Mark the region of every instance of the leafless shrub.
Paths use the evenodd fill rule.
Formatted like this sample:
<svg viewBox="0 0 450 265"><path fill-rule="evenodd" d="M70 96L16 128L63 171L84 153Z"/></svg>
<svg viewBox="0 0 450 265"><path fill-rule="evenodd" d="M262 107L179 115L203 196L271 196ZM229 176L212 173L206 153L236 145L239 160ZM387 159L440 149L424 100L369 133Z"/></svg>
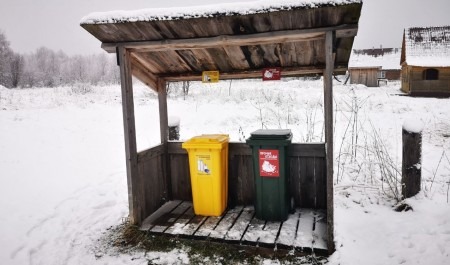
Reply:
<svg viewBox="0 0 450 265"><path fill-rule="evenodd" d="M372 154L375 160L376 165L378 166L381 177L381 183L383 192L394 199L398 202L402 200L401 187L401 171L392 158L388 149L384 141L377 132L372 123L371 122L372 129L374 133L373 138L372 150L369 150Z"/></svg>
<svg viewBox="0 0 450 265"><path fill-rule="evenodd" d="M367 98L360 100L356 95L353 90L351 90L352 94L349 101L343 101L344 107L349 110L348 113L350 114L346 114L342 110L341 113L347 120L347 124L343 134L341 144L339 148L338 161L338 165L344 165L348 162L347 159L350 159L349 163L355 163L358 156L358 150L359 146L358 141L360 138L359 133L363 131L364 120L361 121L359 115L360 111L364 106L367 100ZM337 175L337 182L339 182L339 178L342 178L343 174L344 174L345 166L338 166ZM367 157L367 150L363 148L364 157ZM367 136L362 136L366 139L367 139ZM361 165L358 169L361 170ZM337 108L337 102L336 104L336 110ZM335 115L337 117L337 111Z"/></svg>
<svg viewBox="0 0 450 265"><path fill-rule="evenodd" d="M433 186L436 181L436 177L441 167L445 167L444 171L445 170L449 171L450 164L450 160L444 149L441 155L438 163L435 169L433 171L432 169L433 176L431 180L432 181L424 181L423 185L422 186L425 196L431 196ZM444 183L447 184L447 192L446 190L447 203L449 203L450 182L450 178ZM441 182L443 186L445 184Z"/></svg>
<svg viewBox="0 0 450 265"><path fill-rule="evenodd" d="M76 82L71 87L71 92L74 94L81 94L83 95L89 93L93 91L92 85L88 83L84 83Z"/></svg>
<svg viewBox="0 0 450 265"><path fill-rule="evenodd" d="M392 150L390 150L385 141L370 120L366 120L364 114L361 118L360 112L368 98L360 99L353 93L348 100L342 102L342 108L348 111L340 110L338 114L342 115L347 121L343 134L337 157L337 184L347 175L352 176L352 180L362 182L380 187L381 191L390 198L394 199L398 202L401 201L401 172L400 167L391 156ZM369 121L370 127L364 124Z"/></svg>

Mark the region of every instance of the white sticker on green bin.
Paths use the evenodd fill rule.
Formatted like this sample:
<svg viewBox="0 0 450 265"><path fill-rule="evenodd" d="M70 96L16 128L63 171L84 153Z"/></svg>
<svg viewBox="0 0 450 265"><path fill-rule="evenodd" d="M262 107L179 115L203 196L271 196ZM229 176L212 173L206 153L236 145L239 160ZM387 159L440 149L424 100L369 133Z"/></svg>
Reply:
<svg viewBox="0 0 450 265"><path fill-rule="evenodd" d="M279 150L278 150L259 149L259 166L260 172L259 172L261 177L280 177L279 164L280 166L279 157Z"/></svg>
<svg viewBox="0 0 450 265"><path fill-rule="evenodd" d="M210 175L211 173L211 156L209 155L197 155L197 173L200 175Z"/></svg>

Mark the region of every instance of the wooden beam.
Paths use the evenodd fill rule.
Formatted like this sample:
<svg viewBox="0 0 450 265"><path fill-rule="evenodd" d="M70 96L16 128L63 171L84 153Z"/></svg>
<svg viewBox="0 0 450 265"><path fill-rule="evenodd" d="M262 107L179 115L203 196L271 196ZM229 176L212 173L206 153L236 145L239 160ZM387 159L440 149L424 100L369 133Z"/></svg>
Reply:
<svg viewBox="0 0 450 265"><path fill-rule="evenodd" d="M315 74L322 75L325 69L325 66L319 66L311 67L301 67L283 68L281 73L282 77L287 77L307 75L313 75ZM261 78L263 69L259 69L255 70L250 70L235 72L220 72L220 80L235 79L258 78ZM167 81L201 81L202 73L200 72L198 73L170 74L160 75L160 79L161 78ZM334 68L334 72L345 72L347 69L347 65L338 65Z"/></svg>
<svg viewBox="0 0 450 265"><path fill-rule="evenodd" d="M110 53L116 52L116 47L124 47L133 51L138 49L139 52L173 50L180 50L199 49L212 48L220 46L238 46L261 45L273 43L281 43L305 41L320 40L325 38L326 31L336 31L338 37L353 37L357 35L358 24L351 24L349 25L343 25L332 27L305 29L275 31L260 33L241 35L224 35L212 37L184 39L167 39L159 41L119 42L121 43L102 43L102 48Z"/></svg>
<svg viewBox="0 0 450 265"><path fill-rule="evenodd" d="M157 92L157 79L158 77L151 72L145 65L140 58L137 57L133 55L131 57L132 70L132 74L142 82L148 86L150 88L156 92Z"/></svg>
<svg viewBox="0 0 450 265"><path fill-rule="evenodd" d="M326 153L326 173L327 195L327 224L328 250L330 254L334 252L335 248L334 239L334 219L333 176L333 163L334 159L333 152L333 91L332 78L334 67L334 61L333 48L335 36L335 32L330 31L326 33L325 44L326 68L324 72L324 113L325 131Z"/></svg>
<svg viewBox="0 0 450 265"><path fill-rule="evenodd" d="M126 160L128 192L129 208L129 216L131 224L140 224L143 219L142 212L142 208L140 204L140 186L138 180L138 166L135 125L132 77L132 71L130 53L124 47L119 47L118 52L118 57L120 65L121 88L122 94L122 103L123 115Z"/></svg>

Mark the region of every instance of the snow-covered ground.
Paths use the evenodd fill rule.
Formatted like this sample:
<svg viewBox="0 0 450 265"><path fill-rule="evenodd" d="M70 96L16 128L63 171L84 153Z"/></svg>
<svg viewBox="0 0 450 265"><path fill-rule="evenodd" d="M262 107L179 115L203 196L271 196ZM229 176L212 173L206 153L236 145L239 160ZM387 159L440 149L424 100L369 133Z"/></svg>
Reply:
<svg viewBox="0 0 450 265"><path fill-rule="evenodd" d="M183 250L176 249L169 253L137 252L122 254L112 251L99 250L99 242L110 227L119 225L128 212L125 162L121 108L120 86L94 87L87 95L68 87L16 90L0 89L0 264L147 264L149 259L162 264L187 263L189 259ZM335 230L337 251L329 258L329 264L447 264L450 260L450 205L449 201L450 169L450 99L412 98L399 95L399 83L392 83L385 87L375 88L335 83ZM169 115L179 117L181 124L181 139L187 139L201 133L228 133L233 141L242 141L254 130L261 128L291 128L295 142L323 142L322 81L287 80L278 82L236 81L205 85L193 82L189 96L184 101L179 88L172 87L168 101ZM379 165L372 154L381 146L387 150L395 167L401 170L401 128L406 119L423 122L422 192L406 201L414 210L405 212L393 211L394 194L381 179ZM158 103L155 93L137 84L135 91L135 102L138 150L142 150L159 143ZM266 260L268 264L278 262ZM373 139L379 139L376 146Z"/></svg>

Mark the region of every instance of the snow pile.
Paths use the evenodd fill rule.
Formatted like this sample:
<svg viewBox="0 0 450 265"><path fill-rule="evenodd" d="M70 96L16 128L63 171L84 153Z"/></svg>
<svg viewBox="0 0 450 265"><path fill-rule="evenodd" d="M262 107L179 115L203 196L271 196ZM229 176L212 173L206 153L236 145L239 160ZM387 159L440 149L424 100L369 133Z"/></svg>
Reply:
<svg viewBox="0 0 450 265"><path fill-rule="evenodd" d="M419 133L423 131L424 125L422 121L410 118L404 121L403 128L404 130L413 133Z"/></svg>
<svg viewBox="0 0 450 265"><path fill-rule="evenodd" d="M349 264L447 264L450 257L449 247L450 243L450 208L448 203L442 202L437 202L421 197L408 200L406 201L414 209L406 212L395 212L390 206L381 204L374 195L371 201L365 200L361 193L366 194L370 189L366 187L366 191L353 192L352 187L344 190L340 187L335 188L339 192L336 203L335 222L335 235L337 243L337 252L330 259L329 265Z"/></svg>
<svg viewBox="0 0 450 265"><path fill-rule="evenodd" d="M169 116L168 119L168 126L171 127L175 127L180 125L180 118L177 116Z"/></svg>
<svg viewBox="0 0 450 265"><path fill-rule="evenodd" d="M322 6L329 6L344 5L363 2L360 0L283 0L277 1L263 0L252 2L235 3L213 4L204 6L188 7L184 7L145 9L132 11L123 11L123 10L104 12L96 12L89 14L81 19L80 24L101 24L112 23L133 22L144 21L167 20L187 19L191 18L210 17L238 15L245 15L270 12L284 10L288 10L300 8L316 8Z"/></svg>
<svg viewBox="0 0 450 265"><path fill-rule="evenodd" d="M406 61L408 65L416 66L435 67L446 67L450 66L450 26L446 26L442 27L416 28L409 28L405 30L405 37Z"/></svg>
<svg viewBox="0 0 450 265"><path fill-rule="evenodd" d="M94 87L88 94L82 95L71 92L71 88L9 90L1 89L0 106L0 211L4 213L0 217L0 260L5 264L157 264L189 264L189 257L181 248L167 252L146 252L137 250L126 253L104 248L102 241L128 214L128 207L122 113L119 86L108 87ZM336 131L335 136L335 230L337 251L329 259L329 264L447 264L450 257L450 209L448 188L450 184L450 99L418 98L398 96L400 85L397 81L384 87L370 88L360 85L344 86L334 82ZM217 133L229 134L232 141L243 141L254 131L261 128L291 129L294 142L323 142L323 81L290 79L278 82L238 81L211 84L193 83L184 101L181 88L171 90L168 102L169 115L179 117L183 122L180 129L181 139L188 139L198 134ZM422 191L416 196L405 201L414 209L406 212L395 212L392 207L395 203L378 171L379 164L366 158L375 134L384 140L384 150L392 156L392 165L401 166L401 131L403 123L417 125L419 120L423 122L422 141ZM135 86L136 128L138 151L159 144L158 99L154 93L145 87ZM344 158L350 153L357 153L353 160ZM275 260L265 260L264 264L280 264ZM404 122L411 117L415 117L413 122Z"/></svg>

